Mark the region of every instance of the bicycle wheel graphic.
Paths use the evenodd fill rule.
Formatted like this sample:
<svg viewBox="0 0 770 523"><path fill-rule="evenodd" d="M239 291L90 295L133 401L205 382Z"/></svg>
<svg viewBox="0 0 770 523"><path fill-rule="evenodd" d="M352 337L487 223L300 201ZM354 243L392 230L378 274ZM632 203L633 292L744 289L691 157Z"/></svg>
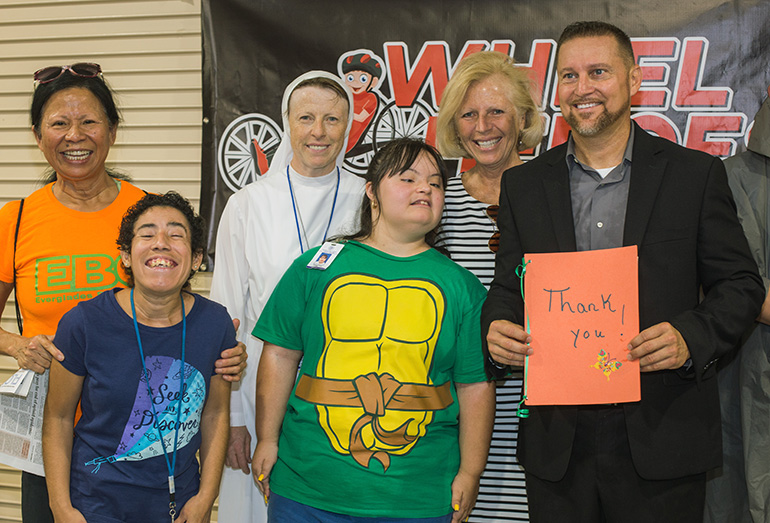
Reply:
<svg viewBox="0 0 770 523"><path fill-rule="evenodd" d="M365 174L372 157L374 153L373 138L372 139L374 125L370 125L366 132L358 144L351 149L346 155L344 161L345 168L352 173L361 176Z"/></svg>
<svg viewBox="0 0 770 523"><path fill-rule="evenodd" d="M409 137L425 139L430 118L433 114L432 108L422 100L418 100L410 107L397 107L393 101L387 105L378 116L374 125L373 142L375 151L393 139L405 137Z"/></svg>
<svg viewBox="0 0 770 523"><path fill-rule="evenodd" d="M409 137L425 139L429 120L433 115L432 108L425 102L418 100L412 106L404 107L396 106L394 101L384 106L364 136L360 144L353 148L345 159L345 165L353 173L363 175L368 167L372 157L378 149L394 139L404 137Z"/></svg>
<svg viewBox="0 0 770 523"><path fill-rule="evenodd" d="M258 113L248 113L233 120L227 127L220 140L217 153L219 173L226 185L234 192L254 181L261 175L267 172L268 160L272 157L280 143L282 135L280 127L270 118Z"/></svg>

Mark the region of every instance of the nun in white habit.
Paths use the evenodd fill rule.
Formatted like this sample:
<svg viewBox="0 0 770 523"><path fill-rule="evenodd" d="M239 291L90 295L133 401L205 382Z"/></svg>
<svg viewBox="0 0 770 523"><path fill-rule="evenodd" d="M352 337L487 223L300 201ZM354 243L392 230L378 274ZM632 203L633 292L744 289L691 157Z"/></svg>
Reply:
<svg viewBox="0 0 770 523"><path fill-rule="evenodd" d="M298 77L285 90L281 106L284 135L266 175L232 195L223 211L217 235L215 264L210 297L225 306L232 317L241 320L237 338L247 345L248 365L240 383L234 384L231 397L230 442L219 497L219 520L231 523L261 523L267 520L265 502L255 485L250 470L250 459L256 446L255 425L255 396L257 369L263 342L251 336L251 332L269 297L285 270L295 258L308 249L320 245L328 238L349 232L355 225L364 190L364 180L346 171L342 166L353 115L353 98L343 82L337 77L325 71L311 71Z"/></svg>

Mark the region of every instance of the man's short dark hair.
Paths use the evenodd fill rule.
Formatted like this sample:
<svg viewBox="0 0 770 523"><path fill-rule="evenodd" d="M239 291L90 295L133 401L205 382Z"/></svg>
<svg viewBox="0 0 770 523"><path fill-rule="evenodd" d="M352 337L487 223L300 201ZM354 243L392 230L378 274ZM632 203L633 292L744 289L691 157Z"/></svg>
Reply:
<svg viewBox="0 0 770 523"><path fill-rule="evenodd" d="M601 21L582 21L572 23L565 28L558 39L556 56L558 61L558 57L559 51L564 43L575 38L611 36L616 40L621 57L624 61L629 69L635 65L635 60L631 41L628 35L621 29L609 23Z"/></svg>

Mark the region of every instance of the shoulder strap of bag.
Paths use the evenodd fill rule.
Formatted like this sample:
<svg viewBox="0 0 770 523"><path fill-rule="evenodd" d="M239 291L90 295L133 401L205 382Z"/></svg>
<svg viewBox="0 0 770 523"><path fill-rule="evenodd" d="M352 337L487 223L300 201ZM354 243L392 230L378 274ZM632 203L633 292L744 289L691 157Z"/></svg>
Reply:
<svg viewBox="0 0 770 523"><path fill-rule="evenodd" d="M23 324L20 309L18 291L16 284L16 265L15 261L17 244L21 218L24 204L24 199L21 199L18 214L14 238L13 259L13 272L14 294L14 298L17 323L19 334L21 334L23 330Z"/></svg>

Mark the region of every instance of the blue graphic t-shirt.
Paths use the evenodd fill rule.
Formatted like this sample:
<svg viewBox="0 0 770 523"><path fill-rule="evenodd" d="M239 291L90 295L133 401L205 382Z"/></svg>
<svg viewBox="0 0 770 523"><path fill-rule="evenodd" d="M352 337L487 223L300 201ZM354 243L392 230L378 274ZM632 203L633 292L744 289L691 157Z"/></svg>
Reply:
<svg viewBox="0 0 770 523"><path fill-rule="evenodd" d="M59 324L54 342L65 355L62 365L71 372L84 377L81 403L83 414L76 426L72 455L71 486L72 503L91 522L163 521L168 518L168 471L158 430L154 425L153 406L158 418L158 425L171 460L177 423L177 411L180 388L180 377L184 376L175 478L177 511L197 492L199 485L199 469L196 453L201 445L200 420L215 362L222 350L235 346L235 332L225 308L196 294L194 305L187 315L187 342L185 364L181 366L182 323L164 329L139 325L152 396L148 393L132 319L116 302L114 289L80 304L64 316Z"/></svg>

